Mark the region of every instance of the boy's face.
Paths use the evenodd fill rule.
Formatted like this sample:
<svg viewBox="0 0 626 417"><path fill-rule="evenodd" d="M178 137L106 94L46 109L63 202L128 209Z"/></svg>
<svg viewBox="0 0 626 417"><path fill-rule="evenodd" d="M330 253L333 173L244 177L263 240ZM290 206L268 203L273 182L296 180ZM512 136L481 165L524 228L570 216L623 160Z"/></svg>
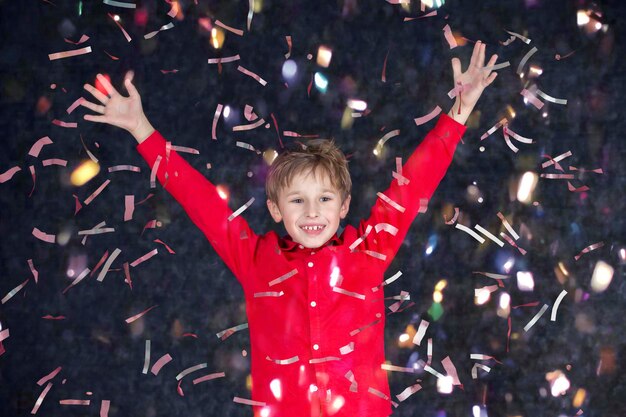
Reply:
<svg viewBox="0 0 626 417"><path fill-rule="evenodd" d="M295 176L288 187L281 190L279 194L278 202L267 200L267 205L271 215L276 222L283 221L287 232L294 241L308 248L318 248L335 235L341 219L345 218L349 209L350 195L343 202L341 192L332 185L326 173L321 171L314 173L302 173Z"/></svg>

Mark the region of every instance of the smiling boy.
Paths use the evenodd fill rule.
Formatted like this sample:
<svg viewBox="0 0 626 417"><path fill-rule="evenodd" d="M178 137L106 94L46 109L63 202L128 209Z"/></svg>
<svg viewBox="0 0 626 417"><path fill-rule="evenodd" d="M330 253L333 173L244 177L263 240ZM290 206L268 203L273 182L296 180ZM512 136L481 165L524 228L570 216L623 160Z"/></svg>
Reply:
<svg viewBox="0 0 626 417"><path fill-rule="evenodd" d="M386 375L383 371L385 308L381 287L385 272L399 248L424 199L429 200L452 160L455 148L465 130L463 125L483 91L497 76L484 66L485 45L478 41L474 49L469 68L463 73L458 58L452 61L455 85L462 85L462 91L448 116L444 114L403 166L402 175L409 181L394 181L386 191L380 193L369 217L354 227L349 225L337 236L339 225L349 212L351 183L344 155L330 141L312 141L302 148L284 152L272 163L266 184L268 210L274 220L283 223L288 234L283 237L272 231L260 236L254 233L242 216L234 216L226 201L217 194L216 187L167 146L165 139L149 123L143 112L139 95L129 79L124 82L131 96L123 97L102 76L97 77L110 93L106 96L89 85L84 86L102 105L85 101L81 104L101 115L85 115L86 120L111 124L128 130L140 144L136 147L151 168L158 164L157 177L201 230L241 284L244 290L251 342L252 392L255 416L269 417L282 416L388 416L391 412L391 397ZM493 66L497 60L494 54L487 66Z"/></svg>

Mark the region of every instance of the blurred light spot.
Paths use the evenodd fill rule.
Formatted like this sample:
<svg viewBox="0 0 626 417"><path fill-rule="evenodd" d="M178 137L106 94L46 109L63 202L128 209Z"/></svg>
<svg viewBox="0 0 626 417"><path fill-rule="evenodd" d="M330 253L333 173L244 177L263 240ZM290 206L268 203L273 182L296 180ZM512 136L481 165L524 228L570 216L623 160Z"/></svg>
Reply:
<svg viewBox="0 0 626 417"><path fill-rule="evenodd" d="M476 292L475 299L475 304L478 305L483 305L489 301L491 292L487 289L480 289Z"/></svg>
<svg viewBox="0 0 626 417"><path fill-rule="evenodd" d="M532 272L526 271L517 271L517 286L520 291L533 291L534 287L534 281Z"/></svg>
<svg viewBox="0 0 626 417"><path fill-rule="evenodd" d="M270 415L270 411L269 407L266 406L261 409L260 414L261 417L269 417Z"/></svg>
<svg viewBox="0 0 626 417"><path fill-rule="evenodd" d="M367 104L365 101L361 100L353 99L349 99L348 102L348 107L349 107L354 110L359 111L365 111L367 108Z"/></svg>
<svg viewBox="0 0 626 417"><path fill-rule="evenodd" d="M439 281L438 281L436 285L435 286L435 290L438 291L443 291L447 286L447 280L443 279Z"/></svg>
<svg viewBox="0 0 626 417"><path fill-rule="evenodd" d="M440 303L434 302L428 310L428 314L431 316L434 321L437 321L443 315L444 311L442 306Z"/></svg>
<svg viewBox="0 0 626 417"><path fill-rule="evenodd" d="M265 151L264 150L263 155L264 161L267 163L270 167L278 155L277 151L273 149L269 149Z"/></svg>
<svg viewBox="0 0 626 417"><path fill-rule="evenodd" d="M217 189L218 194L223 200L227 200L229 196L228 190L226 186L222 185L219 185L216 187Z"/></svg>
<svg viewBox="0 0 626 417"><path fill-rule="evenodd" d="M309 388L309 390L311 393L316 392L318 391L318 387L314 384L311 384Z"/></svg>
<svg viewBox="0 0 626 417"><path fill-rule="evenodd" d="M606 290L610 284L612 280L614 272L614 268L610 265L603 261L598 261L595 266L592 276L591 283L591 287L593 291L597 293L602 292Z"/></svg>
<svg viewBox="0 0 626 417"><path fill-rule="evenodd" d="M199 28L207 32L211 32L212 28L212 23L210 19L206 17L202 17L198 19L198 24Z"/></svg>
<svg viewBox="0 0 626 417"><path fill-rule="evenodd" d="M65 246L69 241L72 235L71 230L67 229L63 229L57 236L57 243L62 246Z"/></svg>
<svg viewBox="0 0 626 417"><path fill-rule="evenodd" d="M427 246L425 251L425 255L427 256L432 254L436 248L437 246L437 236L436 234L432 234L429 238L427 242Z"/></svg>
<svg viewBox="0 0 626 417"><path fill-rule="evenodd" d="M263 0L254 0L253 3L253 12L256 13L261 13L263 9Z"/></svg>
<svg viewBox="0 0 626 417"><path fill-rule="evenodd" d="M516 113L512 106L511 105L507 105L507 111L512 119L516 117Z"/></svg>
<svg viewBox="0 0 626 417"><path fill-rule="evenodd" d="M525 204L529 204L532 199L532 194L537 184L538 178L537 174L533 172L529 171L523 174L519 182L517 194L517 200Z"/></svg>
<svg viewBox="0 0 626 417"><path fill-rule="evenodd" d="M582 388L579 388L576 393L573 400L572 405L572 406L576 408L581 407L585 399L586 395L586 390Z"/></svg>
<svg viewBox="0 0 626 417"><path fill-rule="evenodd" d="M621 248L619 251L619 255L620 259L622 262L626 261L626 248Z"/></svg>
<svg viewBox="0 0 626 417"><path fill-rule="evenodd" d="M499 317L506 318L510 315L510 299L511 299L509 294L505 292L503 292L500 296L498 305L497 314Z"/></svg>
<svg viewBox="0 0 626 417"><path fill-rule="evenodd" d="M436 303L440 303L443 299L443 295L441 291L437 291L437 290L433 292L433 301Z"/></svg>
<svg viewBox="0 0 626 417"><path fill-rule="evenodd" d="M322 67L327 68L330 64L330 62L332 58L332 51L329 47L322 45L318 48L317 57L317 64Z"/></svg>
<svg viewBox="0 0 626 417"><path fill-rule="evenodd" d="M568 379L564 373L560 370L556 370L546 374L546 380L550 382L551 394L552 396L557 397L565 394L570 387L570 383Z"/></svg>
<svg viewBox="0 0 626 417"><path fill-rule="evenodd" d="M409 336L407 333L404 333L399 336L399 342L402 343L403 343L409 340L410 337Z"/></svg>
<svg viewBox="0 0 626 417"><path fill-rule="evenodd" d="M36 110L39 115L42 115L48 112L52 105L51 101L46 97L42 96L38 99L36 106Z"/></svg>
<svg viewBox="0 0 626 417"><path fill-rule="evenodd" d="M442 394L448 394L452 393L453 389L453 380L452 376L445 376L442 378L437 378L437 391Z"/></svg>
<svg viewBox="0 0 626 417"><path fill-rule="evenodd" d="M73 170L70 179L71 183L75 186L81 186L85 184L98 174L100 170L100 166L96 163L91 160L86 160L81 164Z"/></svg>
<svg viewBox="0 0 626 417"><path fill-rule="evenodd" d="M484 201L483 197L479 197L477 201L480 203L482 203Z"/></svg>
<svg viewBox="0 0 626 417"><path fill-rule="evenodd" d="M531 78L540 76L543 72L543 71L540 67L533 65L531 65L529 69L529 77L531 77Z"/></svg>
<svg viewBox="0 0 626 417"><path fill-rule="evenodd" d="M211 30L211 43L215 50L216 49L220 49L222 46L224 42L225 38L225 33L221 29L214 27Z"/></svg>
<svg viewBox="0 0 626 417"><path fill-rule="evenodd" d="M486 147L483 146L479 147L479 151L482 152L486 151L485 150L485 148Z"/></svg>
<svg viewBox="0 0 626 417"><path fill-rule="evenodd" d="M314 80L316 88L322 93L326 93L328 85L328 81L326 77L321 73L320 72L316 72L314 76Z"/></svg>
<svg viewBox="0 0 626 417"><path fill-rule="evenodd" d="M340 271L339 267L335 266L332 271L330 277L330 285L331 287L335 287L337 285L340 275Z"/></svg>
<svg viewBox="0 0 626 417"><path fill-rule="evenodd" d="M345 401L344 397L339 395L332 401L329 412L331 415L337 412L344 406L345 402Z"/></svg>
<svg viewBox="0 0 626 417"><path fill-rule="evenodd" d="M119 22L121 19L119 15L114 15L113 17L116 22Z"/></svg>
<svg viewBox="0 0 626 417"><path fill-rule="evenodd" d="M504 263L503 268L503 270L507 273L509 273L513 266L514 266L515 262L514 258L508 258L508 260Z"/></svg>
<svg viewBox="0 0 626 417"><path fill-rule="evenodd" d="M231 110L229 106L228 105L224 107L223 115L226 120L230 115Z"/></svg>
<svg viewBox="0 0 626 417"><path fill-rule="evenodd" d="M287 81L291 81L296 74L297 72L297 64L292 60L289 60L285 61L282 67L282 75Z"/></svg>
<svg viewBox="0 0 626 417"><path fill-rule="evenodd" d="M242 351L242 355L243 357L247 357L247 350L243 349Z"/></svg>
<svg viewBox="0 0 626 417"><path fill-rule="evenodd" d="M270 383L270 389L272 393L277 400L280 400L282 397L282 390L281 381L278 379L273 379Z"/></svg>

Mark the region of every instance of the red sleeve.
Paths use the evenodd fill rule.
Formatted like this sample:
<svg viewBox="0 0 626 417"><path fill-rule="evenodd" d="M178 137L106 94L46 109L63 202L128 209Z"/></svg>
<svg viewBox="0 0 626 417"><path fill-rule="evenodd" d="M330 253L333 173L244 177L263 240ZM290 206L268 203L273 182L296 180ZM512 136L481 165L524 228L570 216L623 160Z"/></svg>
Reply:
<svg viewBox="0 0 626 417"><path fill-rule="evenodd" d="M160 157L157 173L158 180L165 188L182 206L192 221L204 234L218 254L244 286L246 271L249 271L258 238L240 214L231 221L227 220L232 213L226 200L220 197L214 185L190 165L174 150L170 150L169 157L166 157L166 141L159 132L155 131L147 139L137 146L138 151L152 169L156 161Z"/></svg>
<svg viewBox="0 0 626 417"><path fill-rule="evenodd" d="M402 185L394 178L389 188L381 193L400 207L396 208L379 196L368 219L361 222L359 226L359 236L363 236L370 225L371 230L367 238L355 250L368 250L384 255L384 269L388 266L397 252L420 208L420 199L429 200L444 176L453 158L454 151L466 128L446 115L442 115L435 126L413 153L403 167L402 175L410 180L409 184ZM397 230L396 235L384 229ZM392 227L384 226L386 223Z"/></svg>

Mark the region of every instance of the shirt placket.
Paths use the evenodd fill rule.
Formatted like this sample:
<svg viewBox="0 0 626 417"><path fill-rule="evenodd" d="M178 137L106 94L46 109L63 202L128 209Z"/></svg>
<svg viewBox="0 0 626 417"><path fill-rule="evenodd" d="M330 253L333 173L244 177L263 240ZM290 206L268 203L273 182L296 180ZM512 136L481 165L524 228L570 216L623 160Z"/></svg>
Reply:
<svg viewBox="0 0 626 417"><path fill-rule="evenodd" d="M321 315L323 310L320 301L320 285L319 266L312 256L307 256L305 263L307 272L308 294L309 323L311 340L309 348L311 353L311 358L316 358L321 357L319 353L322 349L323 338L322 337ZM316 378L315 387L310 387L310 389L315 390L319 396L326 387L322 380L317 377L325 372L324 363L314 363L313 368Z"/></svg>

